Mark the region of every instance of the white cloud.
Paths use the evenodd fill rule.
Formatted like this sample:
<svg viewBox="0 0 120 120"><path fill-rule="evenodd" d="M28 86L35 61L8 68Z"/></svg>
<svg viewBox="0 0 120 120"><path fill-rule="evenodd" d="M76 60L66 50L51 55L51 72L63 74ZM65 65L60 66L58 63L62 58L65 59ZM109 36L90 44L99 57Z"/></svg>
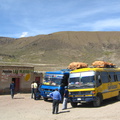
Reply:
<svg viewBox="0 0 120 120"><path fill-rule="evenodd" d="M116 28L120 27L120 18L116 19L109 19L101 21L97 21L93 26L94 26L93 29L96 30L103 30L108 28L113 29L111 28Z"/></svg>
<svg viewBox="0 0 120 120"><path fill-rule="evenodd" d="M23 32L21 36L19 37L26 37L28 34L28 32Z"/></svg>
<svg viewBox="0 0 120 120"><path fill-rule="evenodd" d="M93 23L94 22L89 23L85 23L81 25L82 28L86 27L84 28L89 28L89 30L96 31L100 31L109 30L116 29L116 31L119 27L120 29L120 18L115 18L117 19L108 19L96 21Z"/></svg>

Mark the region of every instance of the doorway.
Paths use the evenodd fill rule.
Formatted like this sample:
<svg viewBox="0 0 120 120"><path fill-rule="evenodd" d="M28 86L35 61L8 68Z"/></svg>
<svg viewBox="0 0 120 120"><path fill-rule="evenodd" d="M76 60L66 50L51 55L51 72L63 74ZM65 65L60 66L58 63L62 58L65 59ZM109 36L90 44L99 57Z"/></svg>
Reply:
<svg viewBox="0 0 120 120"><path fill-rule="evenodd" d="M15 92L19 92L20 90L20 78L12 78L12 82L13 80L15 84Z"/></svg>
<svg viewBox="0 0 120 120"><path fill-rule="evenodd" d="M35 77L35 80L38 85L40 84L40 77Z"/></svg>

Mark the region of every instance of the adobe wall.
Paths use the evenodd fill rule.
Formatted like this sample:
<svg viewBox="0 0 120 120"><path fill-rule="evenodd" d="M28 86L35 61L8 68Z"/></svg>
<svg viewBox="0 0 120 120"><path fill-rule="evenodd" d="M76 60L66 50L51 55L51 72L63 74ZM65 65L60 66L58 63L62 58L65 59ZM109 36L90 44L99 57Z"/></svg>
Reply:
<svg viewBox="0 0 120 120"><path fill-rule="evenodd" d="M18 66L0 66L0 94L10 94L10 84L12 80L15 81L16 87L16 93L21 92L19 93L31 92L31 87L30 89L31 83L31 82L35 80L36 78L37 77L41 79L40 83L41 81L42 83L42 73L34 73L34 67Z"/></svg>

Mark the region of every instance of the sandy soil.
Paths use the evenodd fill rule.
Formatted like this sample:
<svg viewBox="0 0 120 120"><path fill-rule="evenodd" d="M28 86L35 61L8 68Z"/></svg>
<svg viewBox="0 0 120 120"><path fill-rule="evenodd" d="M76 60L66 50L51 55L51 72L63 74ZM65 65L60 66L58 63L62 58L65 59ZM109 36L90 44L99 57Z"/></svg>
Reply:
<svg viewBox="0 0 120 120"><path fill-rule="evenodd" d="M62 104L59 105L59 114L52 114L52 104L51 100L47 102L43 101L42 99L40 100L36 100L36 101L30 98L30 94L16 94L14 99L11 99L10 95L1 95L0 98L0 120L120 120L120 102L117 101L113 99L108 100L104 101L101 107L96 108L91 105L79 105L78 107L74 108L71 107L70 103L68 103L68 109L66 110L62 110Z"/></svg>

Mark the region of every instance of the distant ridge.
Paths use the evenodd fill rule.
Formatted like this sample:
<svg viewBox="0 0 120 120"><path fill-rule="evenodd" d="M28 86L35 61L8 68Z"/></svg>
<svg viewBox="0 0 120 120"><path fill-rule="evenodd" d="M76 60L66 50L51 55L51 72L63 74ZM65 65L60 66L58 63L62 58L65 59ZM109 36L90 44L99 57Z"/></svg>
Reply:
<svg viewBox="0 0 120 120"><path fill-rule="evenodd" d="M65 31L61 32L58 32L46 35L39 35L30 37L18 38L19 39L4 37L0 37L0 62L13 62L30 63L51 64L63 64L67 66L70 62L76 61L80 62L91 63L96 60L102 60L115 63L116 65L120 66L120 32L114 31L107 32L101 31L102 32L96 31L97 32L81 31L76 32L72 31Z"/></svg>

